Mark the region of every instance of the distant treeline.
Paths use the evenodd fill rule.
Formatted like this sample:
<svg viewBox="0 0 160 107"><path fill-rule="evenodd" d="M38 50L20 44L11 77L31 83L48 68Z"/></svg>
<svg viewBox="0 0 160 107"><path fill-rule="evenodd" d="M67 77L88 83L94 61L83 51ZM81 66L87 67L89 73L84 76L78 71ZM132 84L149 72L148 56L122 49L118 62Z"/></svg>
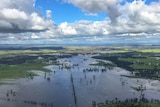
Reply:
<svg viewBox="0 0 160 107"><path fill-rule="evenodd" d="M38 57L40 57L44 59L45 60L56 60L58 58L65 58L73 56L71 55L73 54L69 55L70 54L66 55L68 54L64 55L40 55L36 56L32 55L34 56L28 55L19 55L15 56L5 57L0 58L0 64L9 64L13 65L16 64L20 64L24 63L38 59Z"/></svg>
<svg viewBox="0 0 160 107"><path fill-rule="evenodd" d="M6 46L4 47L0 47L0 50L39 50L44 49L57 50L62 50L66 48L63 47L25 47L21 46L23 47L19 46L13 47L15 46L11 47L13 46Z"/></svg>

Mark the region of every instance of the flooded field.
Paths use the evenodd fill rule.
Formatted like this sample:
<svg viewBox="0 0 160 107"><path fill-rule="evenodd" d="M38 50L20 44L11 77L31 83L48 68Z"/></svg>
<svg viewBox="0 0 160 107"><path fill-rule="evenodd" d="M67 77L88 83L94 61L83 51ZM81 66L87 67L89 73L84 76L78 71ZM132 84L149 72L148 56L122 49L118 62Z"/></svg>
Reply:
<svg viewBox="0 0 160 107"><path fill-rule="evenodd" d="M129 71L116 67L111 68L109 67L96 66L90 65L94 63L101 60L93 59L91 54L82 55L81 53L70 58L59 58L58 61L61 65L54 65L46 66L46 68L53 71L49 73L45 73L40 71L32 71L39 75L32 78L19 79L11 80L2 80L8 82L8 84L0 85L0 106L5 107L92 107L92 102L95 101L99 103L104 102L107 100L111 100L117 98L121 100L125 100L127 98L139 98L141 93L140 91L136 91L133 87L137 87L142 86L145 88L144 93L145 98L150 99L160 99L160 81L156 80L143 79L135 78L128 78L120 75L131 75Z"/></svg>

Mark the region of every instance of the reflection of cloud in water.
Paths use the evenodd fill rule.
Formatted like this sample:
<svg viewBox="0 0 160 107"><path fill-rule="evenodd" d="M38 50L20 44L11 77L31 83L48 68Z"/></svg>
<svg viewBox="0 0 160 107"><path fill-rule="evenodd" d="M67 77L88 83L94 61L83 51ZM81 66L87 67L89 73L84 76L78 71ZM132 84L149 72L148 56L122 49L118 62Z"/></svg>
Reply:
<svg viewBox="0 0 160 107"><path fill-rule="evenodd" d="M132 74L128 71L124 69L117 67L114 68L116 69L111 71L116 75L130 75Z"/></svg>
<svg viewBox="0 0 160 107"><path fill-rule="evenodd" d="M160 81L156 80L153 80L153 81L146 83L147 90L148 89L153 90L160 91Z"/></svg>

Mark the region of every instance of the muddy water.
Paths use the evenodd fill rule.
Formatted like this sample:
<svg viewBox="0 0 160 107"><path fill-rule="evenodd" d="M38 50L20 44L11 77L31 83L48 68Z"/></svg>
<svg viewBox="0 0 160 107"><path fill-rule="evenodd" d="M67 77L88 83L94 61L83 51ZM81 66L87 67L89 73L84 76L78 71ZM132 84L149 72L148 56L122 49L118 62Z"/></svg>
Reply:
<svg viewBox="0 0 160 107"><path fill-rule="evenodd" d="M126 98L139 98L141 92L137 92L130 87L133 86L140 86L142 83L146 87L145 96L150 99L153 98L160 99L159 81L155 81L143 79L132 79L119 76L122 75L130 75L130 72L120 68L116 67L112 69L105 68L107 71L102 72L103 67L90 66L90 64L96 62L96 60L91 58L91 55L80 55L69 58L58 59L61 64L59 67L54 65L46 67L54 72L49 73L45 73L40 71L32 71L39 74L40 76L35 77L32 79L27 79L13 80L17 84L7 85L0 85L0 106L5 107L92 107L92 101L101 102L105 102L105 100L111 100L117 98L122 100ZM97 69L97 71L88 71L86 70L91 68ZM72 68L66 68L71 67Z"/></svg>

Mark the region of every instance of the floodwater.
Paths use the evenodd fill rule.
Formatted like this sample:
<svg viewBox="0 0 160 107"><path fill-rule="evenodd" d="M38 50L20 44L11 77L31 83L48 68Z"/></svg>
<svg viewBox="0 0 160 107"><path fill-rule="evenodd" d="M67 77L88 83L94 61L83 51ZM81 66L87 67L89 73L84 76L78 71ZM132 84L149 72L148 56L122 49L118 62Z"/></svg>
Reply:
<svg viewBox="0 0 160 107"><path fill-rule="evenodd" d="M92 55L84 55L80 54L69 58L63 58L57 60L62 64L57 66L55 65L47 66L46 68L50 69L54 72L49 73L45 73L40 71L31 71L39 74L40 76L35 77L32 79L28 78L15 80L3 80L14 84L2 85L0 87L0 106L5 107L92 107L92 101L101 102L105 102L105 100L111 100L117 98L120 100L123 100L127 98L140 98L140 92L135 91L132 87L137 87L143 85L146 89L144 92L146 98L151 99L160 99L160 81L143 79L136 79L124 77L120 75L131 75L130 72L123 69L117 67L113 68L107 68L95 66L91 66L90 64L95 63L98 59L91 59Z"/></svg>

